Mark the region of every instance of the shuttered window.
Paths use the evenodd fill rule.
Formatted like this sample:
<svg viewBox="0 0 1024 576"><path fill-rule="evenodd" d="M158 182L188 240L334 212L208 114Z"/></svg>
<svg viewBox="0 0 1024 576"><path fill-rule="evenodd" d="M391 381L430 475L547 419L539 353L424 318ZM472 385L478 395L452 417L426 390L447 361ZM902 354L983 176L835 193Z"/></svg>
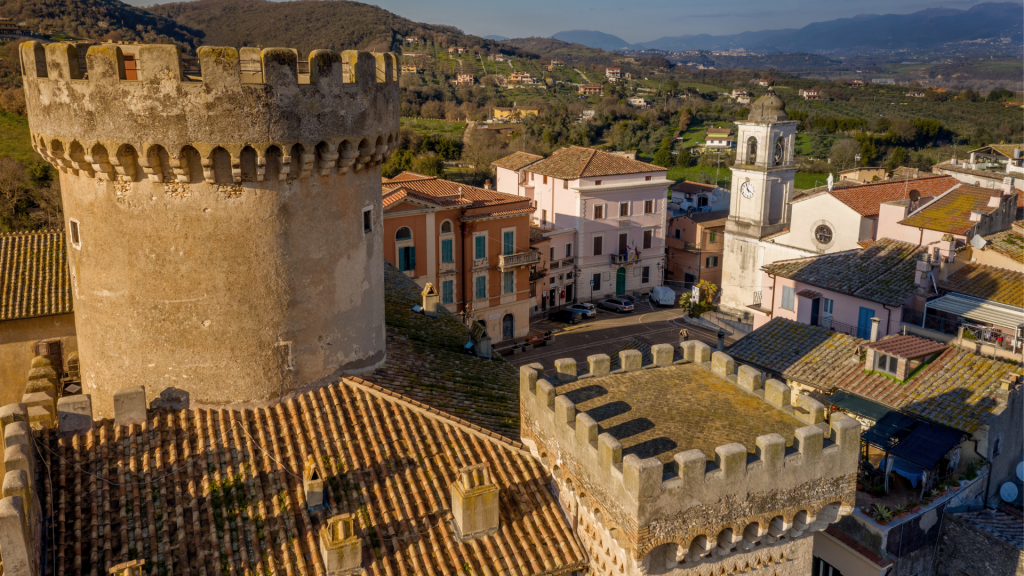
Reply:
<svg viewBox="0 0 1024 576"><path fill-rule="evenodd" d="M480 300L486 298L487 294L486 284L487 278L486 276L478 276L475 280L475 299Z"/></svg>
<svg viewBox="0 0 1024 576"><path fill-rule="evenodd" d="M510 294L514 292L514 271L510 270L503 273L503 294Z"/></svg>
<svg viewBox="0 0 1024 576"><path fill-rule="evenodd" d="M415 247L404 247L399 249L399 271L414 271L416 266L415 259Z"/></svg>
<svg viewBox="0 0 1024 576"><path fill-rule="evenodd" d="M509 255L514 254L515 249L514 238L514 231L507 231L503 233L503 255Z"/></svg>
<svg viewBox="0 0 1024 576"><path fill-rule="evenodd" d="M793 287L783 286L782 291L782 300L781 307L786 310L792 311L796 308L794 307L795 295L795 290Z"/></svg>
<svg viewBox="0 0 1024 576"><path fill-rule="evenodd" d="M480 259L487 257L486 250L486 236L480 235L481 236L476 236L474 240L475 244L475 252L474 259Z"/></svg>
<svg viewBox="0 0 1024 576"><path fill-rule="evenodd" d="M453 239L444 239L441 243L441 253L442 263L453 263L454 260L453 255Z"/></svg>
<svg viewBox="0 0 1024 576"><path fill-rule="evenodd" d="M454 303L454 280L446 280L442 282L442 304L450 304Z"/></svg>

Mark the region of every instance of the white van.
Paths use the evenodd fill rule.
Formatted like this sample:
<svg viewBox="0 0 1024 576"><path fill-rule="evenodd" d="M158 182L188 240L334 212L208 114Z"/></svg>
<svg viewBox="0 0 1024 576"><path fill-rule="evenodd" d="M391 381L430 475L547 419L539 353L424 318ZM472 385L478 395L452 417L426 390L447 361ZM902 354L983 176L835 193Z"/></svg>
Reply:
<svg viewBox="0 0 1024 576"><path fill-rule="evenodd" d="M671 288L664 286L659 286L653 288L649 295L649 300L652 305L657 306L675 306L677 303L676 294Z"/></svg>

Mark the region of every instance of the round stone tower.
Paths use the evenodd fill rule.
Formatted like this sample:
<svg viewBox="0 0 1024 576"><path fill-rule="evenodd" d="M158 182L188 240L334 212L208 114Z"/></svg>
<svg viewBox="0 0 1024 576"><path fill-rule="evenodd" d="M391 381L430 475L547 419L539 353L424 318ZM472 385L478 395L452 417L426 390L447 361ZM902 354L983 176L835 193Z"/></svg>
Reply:
<svg viewBox="0 0 1024 576"><path fill-rule="evenodd" d="M60 170L82 378L98 416L112 415L114 390L143 384L151 400L169 387L187 392L193 405L260 403L311 385L337 371L370 371L384 362L385 350L380 164L395 145L399 129L397 69L394 55L316 50L302 63L293 49L199 48L197 66L184 66L177 46L104 44L88 47L58 42L43 46L33 41L22 44L21 55L31 135L35 149Z"/></svg>

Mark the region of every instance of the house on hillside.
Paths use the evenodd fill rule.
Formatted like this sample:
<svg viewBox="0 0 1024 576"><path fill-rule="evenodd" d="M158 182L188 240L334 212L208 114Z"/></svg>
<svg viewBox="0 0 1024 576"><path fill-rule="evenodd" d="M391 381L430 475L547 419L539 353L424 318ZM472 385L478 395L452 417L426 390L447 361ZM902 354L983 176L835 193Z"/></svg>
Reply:
<svg viewBox="0 0 1024 576"><path fill-rule="evenodd" d="M591 95L602 96L603 94L603 85L594 83L590 83L578 86L578 93L583 96L593 96Z"/></svg>
<svg viewBox="0 0 1024 576"><path fill-rule="evenodd" d="M452 82L453 84L458 85L471 85L475 84L475 79L473 75L469 74L459 73L456 77Z"/></svg>
<svg viewBox="0 0 1024 576"><path fill-rule="evenodd" d="M847 181L859 184L865 184L880 181L886 179L886 171L884 167L859 167L843 171L838 173L840 181Z"/></svg>
<svg viewBox="0 0 1024 576"><path fill-rule="evenodd" d="M539 115L539 108L533 107L526 107L515 106L511 107L497 107L492 110L492 120L500 122L521 122L526 116L533 116L535 117Z"/></svg>
<svg viewBox="0 0 1024 576"><path fill-rule="evenodd" d="M713 127L707 129L706 140L704 144L705 148L721 150L730 149L736 145L730 128L726 127Z"/></svg>
<svg viewBox="0 0 1024 576"><path fill-rule="evenodd" d="M800 90L799 94L803 97L804 100L817 100L820 98L819 91L815 89L807 89L805 90Z"/></svg>
<svg viewBox="0 0 1024 576"><path fill-rule="evenodd" d="M634 96L627 99L627 104L632 107L642 109L647 109L652 107L651 103L647 99L638 96Z"/></svg>
<svg viewBox="0 0 1024 576"><path fill-rule="evenodd" d="M609 81L614 82L622 78L622 71L620 67L607 67L606 70L606 77Z"/></svg>

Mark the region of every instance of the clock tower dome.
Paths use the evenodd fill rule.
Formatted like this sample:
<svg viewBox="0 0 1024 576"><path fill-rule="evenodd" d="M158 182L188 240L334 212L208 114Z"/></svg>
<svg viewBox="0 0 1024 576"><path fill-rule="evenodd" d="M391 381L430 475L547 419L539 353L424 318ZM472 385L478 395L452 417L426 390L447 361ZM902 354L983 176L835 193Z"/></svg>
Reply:
<svg viewBox="0 0 1024 576"><path fill-rule="evenodd" d="M736 160L732 168L732 178L730 211L726 226L723 278L723 304L728 307L739 308L749 304L750 292L759 290L762 252L757 246L764 237L780 232L788 227L790 214L788 203L793 194L795 177L794 152L797 121L789 121L783 101L770 86L767 93L753 102L747 120L736 122L738 128Z"/></svg>

